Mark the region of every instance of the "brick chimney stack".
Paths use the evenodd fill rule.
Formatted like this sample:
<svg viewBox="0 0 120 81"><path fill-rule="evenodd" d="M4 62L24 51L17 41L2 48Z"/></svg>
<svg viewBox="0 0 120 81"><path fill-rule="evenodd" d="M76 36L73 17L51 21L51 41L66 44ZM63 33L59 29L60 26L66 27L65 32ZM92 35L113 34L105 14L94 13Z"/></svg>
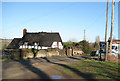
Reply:
<svg viewBox="0 0 120 81"><path fill-rule="evenodd" d="M23 29L23 36L26 34L27 30L28 29Z"/></svg>

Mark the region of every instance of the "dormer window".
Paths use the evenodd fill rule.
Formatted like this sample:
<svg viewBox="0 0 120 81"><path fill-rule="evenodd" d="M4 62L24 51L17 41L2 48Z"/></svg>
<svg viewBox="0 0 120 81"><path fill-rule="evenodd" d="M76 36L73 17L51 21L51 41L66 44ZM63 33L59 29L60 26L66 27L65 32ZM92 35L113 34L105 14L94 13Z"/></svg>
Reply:
<svg viewBox="0 0 120 81"><path fill-rule="evenodd" d="M37 43L34 43L34 45L37 45Z"/></svg>
<svg viewBox="0 0 120 81"><path fill-rule="evenodd" d="M28 42L24 42L24 45L28 45Z"/></svg>
<svg viewBox="0 0 120 81"><path fill-rule="evenodd" d="M37 46L40 44L35 42L34 45Z"/></svg>

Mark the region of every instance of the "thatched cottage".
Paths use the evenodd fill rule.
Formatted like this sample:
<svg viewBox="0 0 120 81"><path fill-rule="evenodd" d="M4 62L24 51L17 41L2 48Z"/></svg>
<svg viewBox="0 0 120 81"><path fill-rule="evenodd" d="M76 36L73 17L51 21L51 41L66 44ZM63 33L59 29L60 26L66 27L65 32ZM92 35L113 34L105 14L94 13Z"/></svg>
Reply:
<svg viewBox="0 0 120 81"><path fill-rule="evenodd" d="M29 49L33 48L38 49L43 49L54 48L63 49L63 45L62 40L59 33L57 32L34 32L36 33L31 32L27 32L27 31L25 28L23 31L23 37L21 38L14 38L10 44L8 45L7 49L23 49L24 48Z"/></svg>

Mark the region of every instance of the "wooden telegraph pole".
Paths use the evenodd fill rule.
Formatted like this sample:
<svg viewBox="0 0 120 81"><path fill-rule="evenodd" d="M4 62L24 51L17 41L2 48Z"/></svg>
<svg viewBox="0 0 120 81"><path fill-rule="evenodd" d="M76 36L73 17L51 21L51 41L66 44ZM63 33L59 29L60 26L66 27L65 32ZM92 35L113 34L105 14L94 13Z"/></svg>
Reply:
<svg viewBox="0 0 120 81"><path fill-rule="evenodd" d="M114 0L112 0L112 18L111 25L111 29L110 42L110 55L112 52L112 42L113 30L113 24L114 12L114 7L115 3Z"/></svg>
<svg viewBox="0 0 120 81"><path fill-rule="evenodd" d="M108 46L107 41L107 33L108 21L108 12L109 4L109 0L107 2L107 9L106 20L106 24L105 37L105 42L106 44L105 53L106 51L105 56L105 60L107 60L108 48L107 44Z"/></svg>
<svg viewBox="0 0 120 81"><path fill-rule="evenodd" d="M109 0L107 2L107 8L106 21L106 25L105 38L105 42L107 42L107 33L108 21L108 12L109 4Z"/></svg>

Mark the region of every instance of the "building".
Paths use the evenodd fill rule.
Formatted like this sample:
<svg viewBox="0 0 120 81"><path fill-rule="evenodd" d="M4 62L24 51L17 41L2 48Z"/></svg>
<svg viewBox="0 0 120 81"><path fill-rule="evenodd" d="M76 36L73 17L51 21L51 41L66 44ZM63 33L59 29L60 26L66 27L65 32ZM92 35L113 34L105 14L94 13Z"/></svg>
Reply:
<svg viewBox="0 0 120 81"><path fill-rule="evenodd" d="M78 55L82 55L84 53L80 48L76 47L70 47L66 48L66 55L71 55L69 56Z"/></svg>
<svg viewBox="0 0 120 81"><path fill-rule="evenodd" d="M81 50L73 49L73 55L82 55L84 52Z"/></svg>
<svg viewBox="0 0 120 81"><path fill-rule="evenodd" d="M73 55L82 55L84 52L80 49L82 48L77 47L73 47Z"/></svg>
<svg viewBox="0 0 120 81"><path fill-rule="evenodd" d="M33 33L31 32L27 32L27 29L24 29L23 32L23 37L21 38L14 38L10 44L8 45L7 49L21 49L25 48L29 49L33 48L38 49L43 49L54 48L63 49L63 45L62 40L58 32L37 32Z"/></svg>

